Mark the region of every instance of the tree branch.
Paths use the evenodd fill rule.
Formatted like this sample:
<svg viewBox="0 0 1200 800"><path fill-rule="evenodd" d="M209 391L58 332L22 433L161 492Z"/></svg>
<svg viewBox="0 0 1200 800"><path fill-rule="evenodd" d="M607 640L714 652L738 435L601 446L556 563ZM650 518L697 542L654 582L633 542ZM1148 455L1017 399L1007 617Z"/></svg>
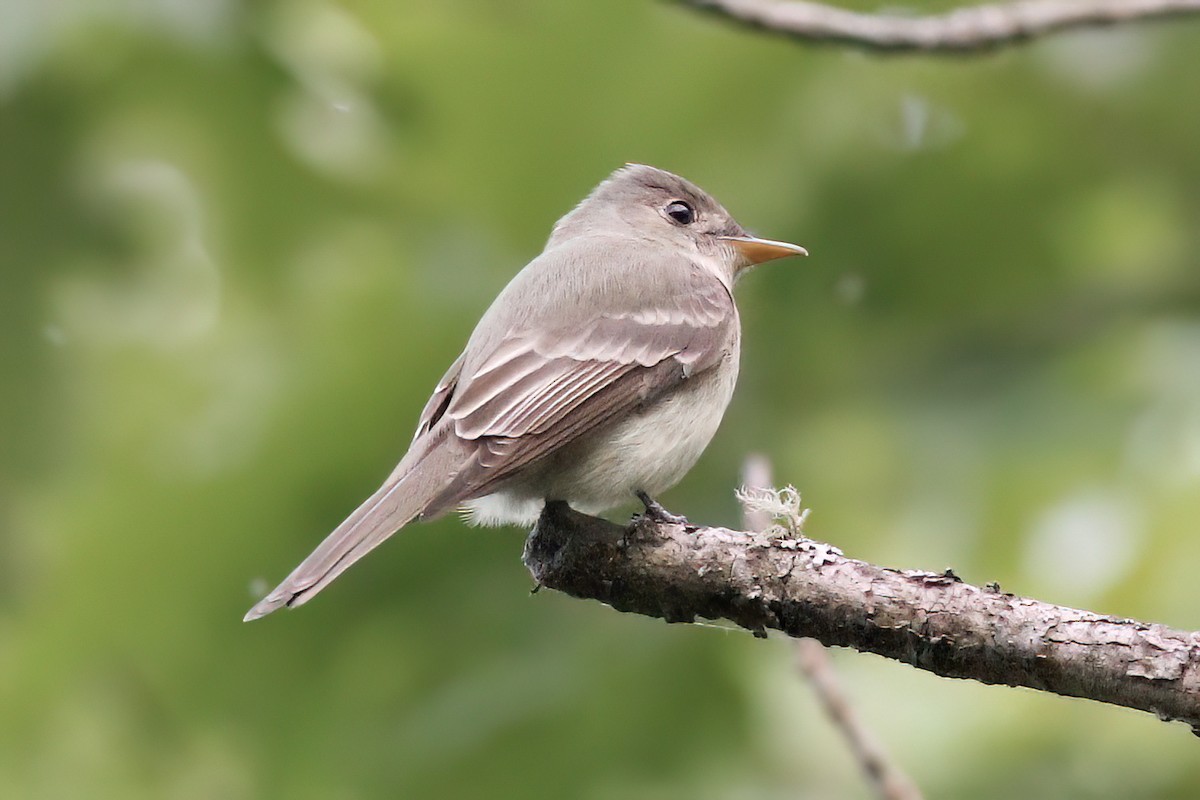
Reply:
<svg viewBox="0 0 1200 800"><path fill-rule="evenodd" d="M892 14L865 14L801 0L680 0L685 5L750 26L803 41L838 43L867 49L892 52L961 53L996 49L1062 30L1200 13L1200 0L1027 0L962 8L944 14L924 16L900 16Z"/></svg>
<svg viewBox="0 0 1200 800"><path fill-rule="evenodd" d="M1182 720L1200 734L1200 634L1068 608L966 584L953 575L891 569L844 557L835 549L808 539L774 538L726 529L658 524L642 519L627 529L574 511L561 502L548 503L525 545L524 560L538 584L576 597L595 599L621 610L683 623L698 619L727 619L764 638L768 629L885 656L945 676L1035 689L1148 711L1165 720Z"/></svg>

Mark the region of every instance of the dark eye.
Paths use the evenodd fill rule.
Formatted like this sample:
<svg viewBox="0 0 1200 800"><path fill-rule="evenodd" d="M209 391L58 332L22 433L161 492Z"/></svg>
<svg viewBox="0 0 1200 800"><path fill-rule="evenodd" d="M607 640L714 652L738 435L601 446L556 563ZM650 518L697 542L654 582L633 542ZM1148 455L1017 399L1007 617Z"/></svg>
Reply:
<svg viewBox="0 0 1200 800"><path fill-rule="evenodd" d="M695 221L695 211L688 203L681 201L674 201L666 206L665 212L672 220L681 225L689 225Z"/></svg>

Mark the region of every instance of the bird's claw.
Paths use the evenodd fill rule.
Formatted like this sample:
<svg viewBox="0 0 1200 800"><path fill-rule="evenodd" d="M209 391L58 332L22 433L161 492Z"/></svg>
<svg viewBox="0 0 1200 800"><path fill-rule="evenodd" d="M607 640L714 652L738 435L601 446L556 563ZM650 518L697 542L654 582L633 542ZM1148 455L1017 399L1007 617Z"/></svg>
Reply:
<svg viewBox="0 0 1200 800"><path fill-rule="evenodd" d="M650 497L645 491L640 490L635 493L646 509L644 516L656 522L664 524L685 525L689 524L686 517L669 512L657 501Z"/></svg>

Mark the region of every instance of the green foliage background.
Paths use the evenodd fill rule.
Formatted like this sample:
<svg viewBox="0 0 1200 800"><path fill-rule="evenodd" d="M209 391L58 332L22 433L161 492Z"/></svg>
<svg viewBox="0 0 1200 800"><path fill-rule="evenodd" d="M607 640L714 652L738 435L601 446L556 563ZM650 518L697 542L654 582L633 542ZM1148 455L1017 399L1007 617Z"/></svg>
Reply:
<svg viewBox="0 0 1200 800"><path fill-rule="evenodd" d="M0 798L245 798L506 797L659 798L867 797L863 781L793 670L789 644L711 627L671 626L546 593L530 598L518 530L473 530L452 519L406 531L302 611L243 626L239 616L382 479L403 450L423 400L494 294L539 249L553 222L617 165L638 160L680 172L712 191L752 230L807 245L811 258L761 268L738 287L747 331L741 385L720 435L666 505L710 524L738 521L733 491L745 453L763 452L815 510L808 531L870 561L940 570L1061 603L1200 629L1200 102L1200 26L1192 20L1069 35L983 58L881 58L754 35L658 1L508 2L1 0L0 18ZM864 718L931 797L1195 797L1200 791L1200 757L1189 731L1134 712L1025 691L948 681L869 656L839 651L835 660Z"/></svg>

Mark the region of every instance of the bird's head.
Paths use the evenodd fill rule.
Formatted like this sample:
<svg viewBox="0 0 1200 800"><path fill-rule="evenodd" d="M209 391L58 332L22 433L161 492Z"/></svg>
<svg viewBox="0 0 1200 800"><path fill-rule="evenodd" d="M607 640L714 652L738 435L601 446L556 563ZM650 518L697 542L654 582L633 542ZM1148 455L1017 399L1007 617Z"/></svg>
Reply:
<svg viewBox="0 0 1200 800"><path fill-rule="evenodd" d="M655 167L638 164L628 164L615 172L556 224L547 248L566 238L581 235L614 235L644 240L649 245L675 247L715 264L730 281L746 269L771 260L808 253L798 245L751 236L712 196L685 179Z"/></svg>

